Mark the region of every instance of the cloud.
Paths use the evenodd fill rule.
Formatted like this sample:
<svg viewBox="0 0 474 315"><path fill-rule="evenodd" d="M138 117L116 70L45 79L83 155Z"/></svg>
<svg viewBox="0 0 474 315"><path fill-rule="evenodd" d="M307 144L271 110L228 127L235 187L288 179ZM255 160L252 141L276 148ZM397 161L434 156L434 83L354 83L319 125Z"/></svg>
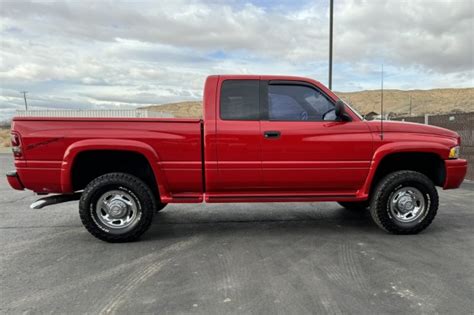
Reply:
<svg viewBox="0 0 474 315"><path fill-rule="evenodd" d="M336 34L342 34L335 37L337 56L346 61L357 62L361 60L371 60L376 56L388 63L402 68L419 67L426 71L445 73L472 71L474 64L474 20L473 16L474 8L474 2L457 0L439 1L371 1L349 0L339 6L336 18Z"/></svg>
<svg viewBox="0 0 474 315"><path fill-rule="evenodd" d="M178 47L186 47L203 51L211 49L230 50L245 50L249 52L259 53L264 51L268 54L293 60L307 56L314 57L315 53L321 53L317 48L326 40L326 34L320 31L323 21L321 16L303 16L296 14L287 14L272 11L268 12L252 4L247 4L240 8L219 4L197 2L173 1L158 3L104 2L106 1L36 2L18 1L14 2L6 2L3 9L4 16L9 23L15 23L20 16L25 23L21 29L26 33L30 33L32 28L36 32L83 40L88 40L111 43L120 39L133 40L145 43L162 44Z"/></svg>
<svg viewBox="0 0 474 315"><path fill-rule="evenodd" d="M0 107L5 108L11 104L21 105L18 90L28 90L32 105L43 107L95 108L111 106L125 107L201 98L205 76L217 73L243 73L288 74L311 76L325 83L327 76L328 42L328 12L327 1L275 1L259 0L231 3L224 1L186 0L166 1L71 1L56 2L28 1L3 1L0 10L0 82L2 89ZM368 1L364 0L336 0L335 16L334 83L335 90L348 90L378 88L380 77L380 64L385 63L388 88L420 88L474 86L474 33L473 2L469 0ZM18 97L11 96L9 91L14 91Z"/></svg>

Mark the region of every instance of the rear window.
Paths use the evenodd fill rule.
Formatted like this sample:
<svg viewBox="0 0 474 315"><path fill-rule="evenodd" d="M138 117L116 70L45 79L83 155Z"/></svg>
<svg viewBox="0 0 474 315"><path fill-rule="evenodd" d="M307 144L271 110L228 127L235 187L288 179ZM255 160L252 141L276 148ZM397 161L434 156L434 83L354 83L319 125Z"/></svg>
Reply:
<svg viewBox="0 0 474 315"><path fill-rule="evenodd" d="M221 119L228 120L259 120L259 80L225 80L222 85L221 91L220 112Z"/></svg>

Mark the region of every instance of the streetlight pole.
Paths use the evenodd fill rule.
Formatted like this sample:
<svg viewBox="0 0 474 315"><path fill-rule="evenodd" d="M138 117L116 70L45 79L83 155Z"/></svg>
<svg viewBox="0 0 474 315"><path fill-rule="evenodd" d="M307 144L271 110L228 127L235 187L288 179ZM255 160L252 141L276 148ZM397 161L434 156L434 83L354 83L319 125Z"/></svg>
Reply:
<svg viewBox="0 0 474 315"><path fill-rule="evenodd" d="M329 28L329 81L328 86L331 91L332 88L332 67L333 43L333 7L334 5L333 0L330 0L330 4L329 23L330 23Z"/></svg>

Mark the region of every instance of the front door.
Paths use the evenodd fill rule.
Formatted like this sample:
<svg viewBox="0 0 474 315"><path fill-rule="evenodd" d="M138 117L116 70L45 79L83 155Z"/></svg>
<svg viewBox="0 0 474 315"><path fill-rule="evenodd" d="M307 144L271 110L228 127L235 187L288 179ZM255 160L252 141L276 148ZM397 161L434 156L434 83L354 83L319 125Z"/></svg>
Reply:
<svg viewBox="0 0 474 315"><path fill-rule="evenodd" d="M263 186L266 190L282 193L295 191L312 193L337 192L344 194L353 194L362 186L368 173L373 149L372 136L366 123L360 120L348 122L336 121L333 101L316 87L306 83L269 81L264 94L266 99L264 103L266 115L265 119L261 121Z"/></svg>

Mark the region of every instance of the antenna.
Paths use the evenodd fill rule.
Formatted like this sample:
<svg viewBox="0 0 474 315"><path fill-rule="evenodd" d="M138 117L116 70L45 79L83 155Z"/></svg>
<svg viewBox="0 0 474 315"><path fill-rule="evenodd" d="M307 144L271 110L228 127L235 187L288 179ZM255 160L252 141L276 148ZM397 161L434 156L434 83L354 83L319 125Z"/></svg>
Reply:
<svg viewBox="0 0 474 315"><path fill-rule="evenodd" d="M384 137L384 131L383 126L384 116L383 97L384 81L384 74L383 65L382 63L381 72L381 125L380 132L381 130L380 137L382 141Z"/></svg>
<svg viewBox="0 0 474 315"><path fill-rule="evenodd" d="M25 109L27 112L28 110L28 106L26 98L26 94L29 92L25 91L22 91L19 93L22 93L24 97Z"/></svg>

